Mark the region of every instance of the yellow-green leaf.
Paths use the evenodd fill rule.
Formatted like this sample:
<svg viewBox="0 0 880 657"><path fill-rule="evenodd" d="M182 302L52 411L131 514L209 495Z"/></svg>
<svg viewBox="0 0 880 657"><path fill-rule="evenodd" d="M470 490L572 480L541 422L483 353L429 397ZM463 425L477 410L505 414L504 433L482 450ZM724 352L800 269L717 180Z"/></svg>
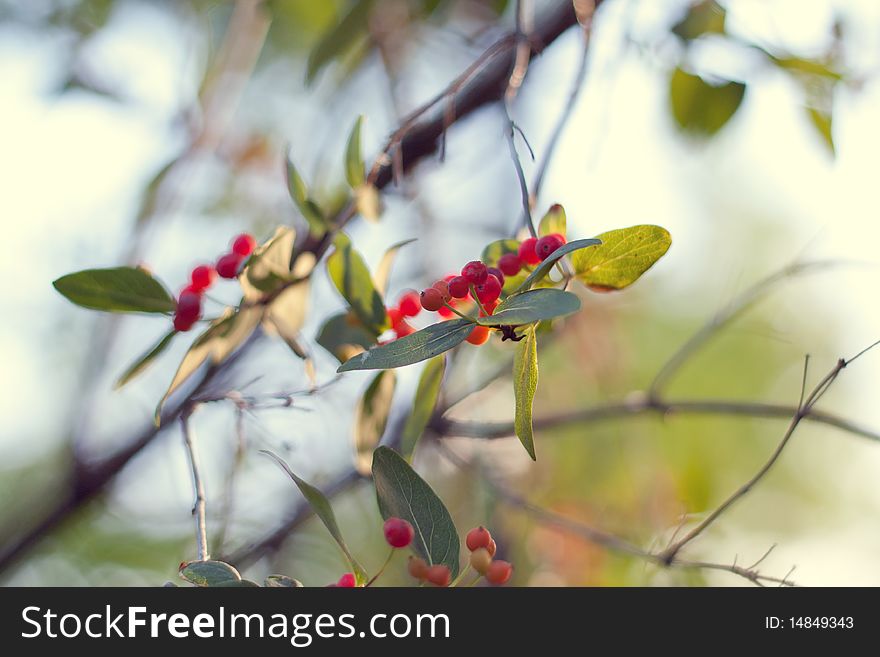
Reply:
<svg viewBox="0 0 880 657"><path fill-rule="evenodd" d="M307 186L288 156L286 163L288 186L290 196L306 221L312 234L317 235L323 234L329 227L329 223L319 205L309 195Z"/></svg>
<svg viewBox="0 0 880 657"><path fill-rule="evenodd" d="M350 239L340 232L334 240L335 249L326 262L330 277L337 289L366 328L378 336L388 328L388 319L383 299L375 287L369 270L362 256L352 247Z"/></svg>
<svg viewBox="0 0 880 657"><path fill-rule="evenodd" d="M742 102L746 88L745 84L731 81L718 85L709 84L700 77L676 68L670 79L670 98L672 114L679 127L684 131L697 137L709 137L719 131L734 115Z"/></svg>
<svg viewBox="0 0 880 657"><path fill-rule="evenodd" d="M541 220L539 224L538 233L541 237L553 234L559 234L565 237L567 228L566 215L564 208L559 204L553 204Z"/></svg>
<svg viewBox="0 0 880 657"><path fill-rule="evenodd" d="M832 114L828 111L823 111L813 107L808 107L807 110L811 123L827 148L831 156L835 156L836 152L833 136L832 127Z"/></svg>
<svg viewBox="0 0 880 657"><path fill-rule="evenodd" d="M368 24L369 16L374 0L357 0L350 11L343 17L341 21L325 33L309 55L307 66L307 83L311 83L319 71L331 61L351 49L368 34Z"/></svg>
<svg viewBox="0 0 880 657"><path fill-rule="evenodd" d="M446 363L444 354L428 360L423 370L419 382L411 410L403 429L401 439L401 453L405 459L412 455L434 412L439 395L445 371Z"/></svg>
<svg viewBox="0 0 880 657"><path fill-rule="evenodd" d="M592 249L577 252L572 257L572 263L577 277L584 285L601 290L619 290L632 284L667 252L671 244L671 235L662 227L651 225L639 225L631 227L609 231L598 236L602 241L602 245Z"/></svg>
<svg viewBox="0 0 880 657"><path fill-rule="evenodd" d="M417 240L412 238L394 244L386 250L377 268L373 277L375 287L384 298L386 296L392 267L398 251L405 246Z"/></svg>
<svg viewBox="0 0 880 657"><path fill-rule="evenodd" d="M525 331L523 340L518 341L513 373L515 400L515 433L532 459L536 461L532 420L532 408L538 380L537 345L535 329L532 327Z"/></svg>
<svg viewBox="0 0 880 657"><path fill-rule="evenodd" d="M63 276L52 283L55 289L73 303L86 308L111 312L172 313L176 307L175 301L165 287L147 271L139 267L119 267L115 268L85 270Z"/></svg>
<svg viewBox="0 0 880 657"><path fill-rule="evenodd" d="M389 414L392 406L396 382L396 373L392 370L382 370L373 379L360 399L356 408L355 419L355 464L358 471L363 475L368 475L371 469L373 452L380 442L386 428Z"/></svg>
<svg viewBox="0 0 880 657"><path fill-rule="evenodd" d="M365 184L365 166L361 152L361 129L363 121L363 116L359 116L354 125L349 136L346 149L345 166L346 178L350 186L356 190Z"/></svg>

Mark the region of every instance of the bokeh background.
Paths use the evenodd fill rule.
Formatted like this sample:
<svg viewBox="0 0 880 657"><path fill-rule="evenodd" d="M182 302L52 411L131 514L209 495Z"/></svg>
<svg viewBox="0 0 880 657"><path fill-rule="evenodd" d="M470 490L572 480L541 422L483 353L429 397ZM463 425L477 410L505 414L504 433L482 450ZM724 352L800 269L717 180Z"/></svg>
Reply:
<svg viewBox="0 0 880 657"><path fill-rule="evenodd" d="M0 161L4 319L0 326L0 547L8 548L68 494L72 459L100 460L146 427L187 345L181 340L140 378L118 392L112 384L129 362L167 330L163 319L101 316L70 305L50 285L57 276L83 268L142 262L176 290L191 267L223 251L232 235L246 230L266 239L278 224L303 226L284 185L285 147L319 198L331 206L343 188L343 145L356 116L364 114L364 149L370 161L405 114L435 94L514 25L515 4L490 0L378 0L309 82L306 73L316 45L358 3L287 1L4 0L0 5ZM793 261L830 261L835 265L783 281L691 358L666 389L669 398L750 400L796 405L805 354L811 354L811 380L880 337L877 171L880 148L880 6L872 0L727 0L709 4L724 26L696 36L679 27L691 4L682 0L606 0L594 20L586 79L537 201L537 212L558 201L567 209L570 238L639 223L662 224L674 236L671 251L631 289L618 294L584 296L585 311L565 322L542 348L536 417L623 399L647 387L660 367L687 338L744 289ZM528 460L515 440L447 439L448 450L480 464L532 502L648 546L662 545L685 512L698 519L758 468L784 432L785 420L679 415L614 419L539 432L537 465ZM748 565L775 544L761 571L811 585L880 585L880 444L824 425L805 423L768 478L686 551L693 559ZM135 457L107 489L0 572L5 585L158 585L175 578L178 562L195 557L188 467L176 424ZM414 236L393 270L391 293L426 284L478 255L486 242L510 235L520 217L519 191L507 149L502 109L488 105L449 130L443 162L433 157L386 194L380 223L354 222L348 232L373 267L390 244ZM297 472L320 486L351 466L353 408L369 379L355 373L285 408L254 411L243 416L244 453L237 458L236 415L232 404L207 404L193 419L205 461L212 553L227 554L263 535L299 503L299 493L257 449L282 452ZM737 585L747 583L729 574L658 569L549 528L499 501L482 476L460 470L426 440L415 464L447 503L460 530L487 523L516 568L517 585ZM539 159L570 92L583 50L583 30L574 26L534 60L512 112ZM711 136L683 129L671 108L670 79L677 66L706 78L746 83L745 96L731 119ZM323 527L312 520L245 571L250 578L281 571L314 586L334 581L346 566ZM255 395L308 390L303 364L280 340L266 337L228 375L224 389ZM822 401L821 408L880 431L880 352L855 363ZM348 542L370 569L385 559L379 515L370 486L363 483L333 500ZM316 278L304 334L321 382L331 381L338 362L313 341L325 320L344 306L323 272ZM513 405L509 380L503 378L453 408L453 418L509 421ZM451 394L468 388L505 357L500 343L467 353L447 384ZM395 408L406 408L420 369L404 370ZM393 562L386 583L407 583L402 555ZM219 289L220 302L235 302L234 290ZM536 16L559 0L534 2ZM527 176L535 170L520 142Z"/></svg>

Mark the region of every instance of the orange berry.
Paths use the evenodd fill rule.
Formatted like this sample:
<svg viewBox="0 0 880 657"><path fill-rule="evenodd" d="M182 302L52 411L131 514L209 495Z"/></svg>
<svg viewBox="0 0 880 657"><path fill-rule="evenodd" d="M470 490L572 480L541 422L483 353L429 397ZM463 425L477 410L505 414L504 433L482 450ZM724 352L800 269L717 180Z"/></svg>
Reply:
<svg viewBox="0 0 880 657"><path fill-rule="evenodd" d="M483 344L489 340L489 328L485 326L476 325L466 339L468 343L478 346Z"/></svg>
<svg viewBox="0 0 880 657"><path fill-rule="evenodd" d="M485 574L486 579L490 584L497 585L501 585L507 582L512 575L513 569L512 565L508 562L502 560L492 561Z"/></svg>
<svg viewBox="0 0 880 657"><path fill-rule="evenodd" d="M470 530L466 536L466 547L472 552L480 548L487 548L492 540L490 532L483 525Z"/></svg>
<svg viewBox="0 0 880 657"><path fill-rule="evenodd" d="M415 578L421 580L426 580L429 568L426 562L421 558L414 556L410 556L408 560L407 568L410 575Z"/></svg>
<svg viewBox="0 0 880 657"><path fill-rule="evenodd" d="M451 572L448 566L440 564L436 564L427 568L426 580L436 586L441 587L449 586L451 579Z"/></svg>

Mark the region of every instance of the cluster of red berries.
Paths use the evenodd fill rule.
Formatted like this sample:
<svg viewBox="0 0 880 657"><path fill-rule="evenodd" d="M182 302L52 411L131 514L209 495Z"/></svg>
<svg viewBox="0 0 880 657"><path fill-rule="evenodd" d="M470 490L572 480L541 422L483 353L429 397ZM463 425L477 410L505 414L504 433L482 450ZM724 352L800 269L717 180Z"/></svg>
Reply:
<svg viewBox="0 0 880 657"><path fill-rule="evenodd" d="M484 576L489 583L495 585L505 584L512 577L513 567L508 561L494 559L497 548L495 542L487 528L481 526L471 530L466 537L466 545L470 552L470 565L478 573Z"/></svg>
<svg viewBox="0 0 880 657"><path fill-rule="evenodd" d="M218 275L222 278L233 279L238 276L242 264L253 252L256 246L256 240L249 234L240 234L232 242L230 252L223 255L217 260L216 265L199 265L191 271L189 284L181 291L178 297L173 322L175 330L182 332L189 331L202 315L202 296L211 286Z"/></svg>

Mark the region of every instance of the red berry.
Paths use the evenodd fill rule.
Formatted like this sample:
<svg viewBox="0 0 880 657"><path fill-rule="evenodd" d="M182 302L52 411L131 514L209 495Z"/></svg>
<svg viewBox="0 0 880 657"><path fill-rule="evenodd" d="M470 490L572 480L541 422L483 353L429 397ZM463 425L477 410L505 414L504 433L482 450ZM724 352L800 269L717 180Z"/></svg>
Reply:
<svg viewBox="0 0 880 657"><path fill-rule="evenodd" d="M408 562L407 568L410 575L415 578L421 580L425 580L428 572L428 565L423 559L414 556L410 556Z"/></svg>
<svg viewBox="0 0 880 657"><path fill-rule="evenodd" d="M254 237L249 234L245 233L237 236L234 240L232 246L232 252L244 257L250 256L253 252L256 246L256 241Z"/></svg>
<svg viewBox="0 0 880 657"><path fill-rule="evenodd" d="M439 564L428 567L425 579L436 586L445 587L449 585L451 581L451 572L448 566Z"/></svg>
<svg viewBox="0 0 880 657"><path fill-rule="evenodd" d="M336 585L337 587L350 588L356 587L356 579L354 573L344 573L339 579Z"/></svg>
<svg viewBox="0 0 880 657"><path fill-rule="evenodd" d="M467 342L476 346L480 346L489 340L489 330L487 326L476 325L466 339Z"/></svg>
<svg viewBox="0 0 880 657"><path fill-rule="evenodd" d="M399 300L398 305L401 312L405 317L413 317L419 314L421 307L419 300L419 294L413 290L408 290L402 294Z"/></svg>
<svg viewBox="0 0 880 657"><path fill-rule="evenodd" d="M199 317L187 317L176 314L173 319L173 326L176 331L181 332L189 331L197 321Z"/></svg>
<svg viewBox="0 0 880 657"><path fill-rule="evenodd" d="M533 237L529 237L520 244L518 252L518 256L521 262L530 265L538 264L541 260L535 251L535 246L538 240Z"/></svg>
<svg viewBox="0 0 880 657"><path fill-rule="evenodd" d="M178 297L176 309L176 314L182 317L198 317L201 312L201 296L196 292L185 289Z"/></svg>
<svg viewBox="0 0 880 657"><path fill-rule="evenodd" d="M480 548L487 548L492 540L490 532L483 525L470 530L466 536L466 547L472 552Z"/></svg>
<svg viewBox="0 0 880 657"><path fill-rule="evenodd" d="M479 261L470 261L461 269L461 276L465 278L470 284L477 285L482 284L488 276L488 270L485 264Z"/></svg>
<svg viewBox="0 0 880 657"><path fill-rule="evenodd" d="M499 304L499 302L497 299L495 300L482 303L487 315L492 315ZM481 311L480 316L485 316Z"/></svg>
<svg viewBox="0 0 880 657"><path fill-rule="evenodd" d="M492 562L492 557L487 548L478 548L471 553L470 558L470 564L475 571L481 575L485 575Z"/></svg>
<svg viewBox="0 0 880 657"><path fill-rule="evenodd" d="M400 518L393 517L387 519L383 526L383 530L385 538L389 545L394 548L402 548L408 546L412 541L414 537L414 530L411 524L407 521Z"/></svg>
<svg viewBox="0 0 880 657"><path fill-rule="evenodd" d="M194 291L203 291L210 287L214 282L217 272L211 265L200 265L193 269L190 276L191 283L190 288Z"/></svg>
<svg viewBox="0 0 880 657"><path fill-rule="evenodd" d="M513 569L512 565L508 562L501 560L496 560L490 564L485 574L485 578L490 584L497 585L501 585L507 582L512 575Z"/></svg>
<svg viewBox="0 0 880 657"><path fill-rule="evenodd" d="M438 310L438 314L443 318L447 319L452 317L455 313L449 308L444 306Z"/></svg>
<svg viewBox="0 0 880 657"><path fill-rule="evenodd" d="M216 264L216 270L219 276L226 279L233 279L237 277L242 263L243 263L244 257L236 253L229 253L220 257Z"/></svg>
<svg viewBox="0 0 880 657"><path fill-rule="evenodd" d="M402 322L404 318L403 314L399 308L393 307L387 309L387 314L389 321L390 325L395 328Z"/></svg>
<svg viewBox="0 0 880 657"><path fill-rule="evenodd" d="M535 249L536 254L542 261L546 259L555 251L562 246L565 242L561 235L557 234L551 234L541 238L536 242Z"/></svg>
<svg viewBox="0 0 880 657"><path fill-rule="evenodd" d="M497 548L496 542L492 539L491 539L486 549L488 550L490 556L494 558L495 554L496 554Z"/></svg>
<svg viewBox="0 0 880 657"><path fill-rule="evenodd" d="M440 280L435 282L432 287L440 292L444 302L450 302L451 296L447 281Z"/></svg>
<svg viewBox="0 0 880 657"><path fill-rule="evenodd" d="M499 268L493 267L488 268L490 276L494 276L500 283L503 287L505 280L505 276Z"/></svg>
<svg viewBox="0 0 880 657"><path fill-rule="evenodd" d="M441 293L435 288L431 287L426 289L421 292L420 299L421 307L430 312L434 312L443 306L443 298Z"/></svg>
<svg viewBox="0 0 880 657"><path fill-rule="evenodd" d="M408 322L401 320L394 328L397 338L402 338L407 336L415 332L415 330Z"/></svg>
<svg viewBox="0 0 880 657"><path fill-rule="evenodd" d="M516 253L509 253L502 255L498 262L498 267L505 276L514 276L519 273L522 268L522 263L518 254Z"/></svg>
<svg viewBox="0 0 880 657"><path fill-rule="evenodd" d="M502 286L498 279L494 276L487 276L486 280L483 284L477 285L474 288L478 298L481 303L488 303L498 299L502 290Z"/></svg>
<svg viewBox="0 0 880 657"><path fill-rule="evenodd" d="M448 283L448 289L452 298L463 299L469 295L469 280L462 276L454 276Z"/></svg>

